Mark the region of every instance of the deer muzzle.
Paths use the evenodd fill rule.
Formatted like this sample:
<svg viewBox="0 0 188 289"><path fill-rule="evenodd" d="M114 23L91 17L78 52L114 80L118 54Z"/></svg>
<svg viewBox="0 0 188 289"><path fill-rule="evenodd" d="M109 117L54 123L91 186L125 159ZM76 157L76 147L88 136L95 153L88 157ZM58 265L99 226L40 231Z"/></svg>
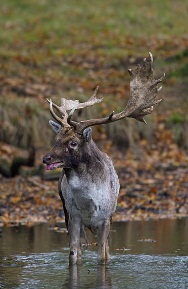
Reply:
<svg viewBox="0 0 188 289"><path fill-rule="evenodd" d="M46 166L46 170L51 170L61 167L63 167L63 163L59 161L60 162L57 162L53 161L53 159L50 154L46 154L43 158L43 162Z"/></svg>

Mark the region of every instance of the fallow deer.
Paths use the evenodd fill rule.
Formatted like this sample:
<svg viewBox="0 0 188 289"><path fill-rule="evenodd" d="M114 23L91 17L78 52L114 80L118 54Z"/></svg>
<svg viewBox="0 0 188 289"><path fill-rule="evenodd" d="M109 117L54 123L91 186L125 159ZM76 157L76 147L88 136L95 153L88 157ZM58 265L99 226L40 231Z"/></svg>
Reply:
<svg viewBox="0 0 188 289"><path fill-rule="evenodd" d="M69 264L75 264L80 260L82 249L82 241L85 237L84 227L88 228L97 235L98 251L98 258L99 262L104 263L109 259L109 252L108 239L110 228L111 217L116 209L117 200L119 189L119 183L117 175L111 160L107 154L101 152L93 140L91 134L91 126L105 124L113 122L129 117L134 118L139 121L145 122L144 116L149 114L153 111L153 107L162 100L156 100L156 96L162 87L157 86L164 79L165 73L160 79L155 79L153 73L153 58L151 53L149 53L149 58L143 60L143 64L128 70L131 78L130 83L130 97L124 110L118 113L113 112L106 117L81 121L73 120L73 115L76 110L85 108L101 102L103 100L96 97L97 89L88 101L81 103L77 100L71 100L61 99L61 106L57 105L50 100L50 111L52 115L57 122L50 120L49 122L55 132L57 133L54 146L43 158L43 162L48 170L55 169L61 167L63 168L61 177L59 181L59 192L63 205L69 238L70 251L69 256ZM54 113L55 108L59 114Z"/></svg>

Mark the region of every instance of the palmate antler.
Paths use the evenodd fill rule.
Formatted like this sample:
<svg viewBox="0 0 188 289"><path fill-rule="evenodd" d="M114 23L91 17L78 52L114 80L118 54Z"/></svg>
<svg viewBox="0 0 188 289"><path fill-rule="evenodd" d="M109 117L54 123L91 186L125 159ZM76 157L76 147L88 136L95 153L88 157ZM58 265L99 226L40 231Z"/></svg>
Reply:
<svg viewBox="0 0 188 289"><path fill-rule="evenodd" d="M70 127L72 122L71 119L72 115L74 114L75 110L82 109L86 107L91 106L97 103L100 103L103 99L96 98L97 90L98 92L98 87L97 87L92 95L87 102L81 103L80 104L79 100L68 100L64 98L61 99L61 106L58 106L51 101L51 98L49 101L47 98L47 100L50 104L50 111L53 117L61 124L66 127ZM53 108L53 107L57 109L57 110L61 115L61 117L57 116L54 111Z"/></svg>
<svg viewBox="0 0 188 289"><path fill-rule="evenodd" d="M162 99L155 100L158 93L162 87L158 87L158 84L165 78L165 74L160 78L156 80L153 75L153 58L151 53L149 53L149 58L143 60L143 64L141 66L139 65L134 69L129 69L128 71L131 77L130 84L130 97L126 106L124 110L120 113L116 113L112 112L109 116L102 118L86 120L78 122L72 120L72 115L76 109L81 109L93 105L102 101L102 99L96 98L96 94L98 89L98 86L94 93L88 101L80 104L78 100L73 101L62 98L60 107L48 100L50 103L50 110L54 118L59 122L65 127L74 127L74 129L77 133L82 134L83 130L91 126L102 124L110 123L127 117L131 117L136 119L139 121L146 123L144 116L151 113L154 109L154 105L158 104ZM53 108L56 108L61 115L61 118L54 113Z"/></svg>

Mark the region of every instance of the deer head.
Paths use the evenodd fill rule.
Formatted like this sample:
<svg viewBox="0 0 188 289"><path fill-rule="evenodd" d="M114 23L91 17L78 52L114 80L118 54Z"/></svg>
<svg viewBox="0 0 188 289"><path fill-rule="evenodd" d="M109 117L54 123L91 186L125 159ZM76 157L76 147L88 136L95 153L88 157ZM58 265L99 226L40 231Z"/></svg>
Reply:
<svg viewBox="0 0 188 289"><path fill-rule="evenodd" d="M43 158L43 162L47 165L46 168L49 169L54 169L58 167L62 167L67 168L73 167L80 163L84 159L86 159L88 150L88 145L91 139L91 128L87 127L81 131L76 129L78 123L71 120L71 118L75 110L90 106L103 100L95 97L98 89L98 86L93 94L87 102L81 104L77 99L76 101L63 99L61 101L61 106L58 106L50 100L46 100L50 103L50 112L57 122L50 120L49 123L53 129L56 133L55 145ZM57 110L61 116L60 118L54 111L53 108Z"/></svg>
<svg viewBox="0 0 188 289"><path fill-rule="evenodd" d="M128 69L131 78L130 83L130 97L124 110L118 113L113 112L108 116L101 118L86 120L78 122L72 119L75 110L82 109L93 105L99 103L103 100L96 97L98 86L88 101L81 103L77 100L67 100L63 98L61 100L61 105L59 106L55 104L50 100L47 101L50 103L50 112L57 122L50 121L50 124L57 134L54 147L44 156L43 161L46 165L46 169L54 169L61 166L62 167L67 168L75 166L84 158L86 158L88 150L88 145L91 139L91 126L110 123L129 117L135 118L137 120L146 123L144 116L150 114L153 110L155 105L159 103L162 99L156 100L156 96L162 87L158 87L158 84L165 78L165 73L160 79L155 79L153 75L153 58L151 53L149 53L149 58L143 60L143 64L138 66L134 69ZM54 111L55 108L59 114L58 116Z"/></svg>

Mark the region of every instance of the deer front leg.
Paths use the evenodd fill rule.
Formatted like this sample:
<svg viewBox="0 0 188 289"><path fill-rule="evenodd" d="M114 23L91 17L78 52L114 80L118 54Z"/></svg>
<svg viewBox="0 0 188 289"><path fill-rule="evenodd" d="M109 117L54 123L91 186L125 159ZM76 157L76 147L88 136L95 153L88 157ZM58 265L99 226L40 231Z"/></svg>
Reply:
<svg viewBox="0 0 188 289"><path fill-rule="evenodd" d="M110 257L109 252L109 247L108 240L109 234L106 241L105 254L106 261L108 261ZM109 230L110 232L110 229Z"/></svg>
<svg viewBox="0 0 188 289"><path fill-rule="evenodd" d="M77 258L79 263L81 263L81 259L83 251L87 246L88 243L87 240L86 234L84 229L84 225L81 224L80 229L80 245L79 247L78 254Z"/></svg>
<svg viewBox="0 0 188 289"><path fill-rule="evenodd" d="M76 264L79 256L80 248L80 227L81 223L80 218L76 217L69 219L69 243L70 247L69 260L69 265Z"/></svg>
<svg viewBox="0 0 188 289"><path fill-rule="evenodd" d="M105 264L109 258L109 253L108 240L110 229L110 220L105 220L103 224L102 225L98 227L97 233L98 249L98 262L102 264Z"/></svg>
<svg viewBox="0 0 188 289"><path fill-rule="evenodd" d="M81 225L80 232L80 247L82 252L85 248L87 248L88 244L88 242L85 230L84 225Z"/></svg>

